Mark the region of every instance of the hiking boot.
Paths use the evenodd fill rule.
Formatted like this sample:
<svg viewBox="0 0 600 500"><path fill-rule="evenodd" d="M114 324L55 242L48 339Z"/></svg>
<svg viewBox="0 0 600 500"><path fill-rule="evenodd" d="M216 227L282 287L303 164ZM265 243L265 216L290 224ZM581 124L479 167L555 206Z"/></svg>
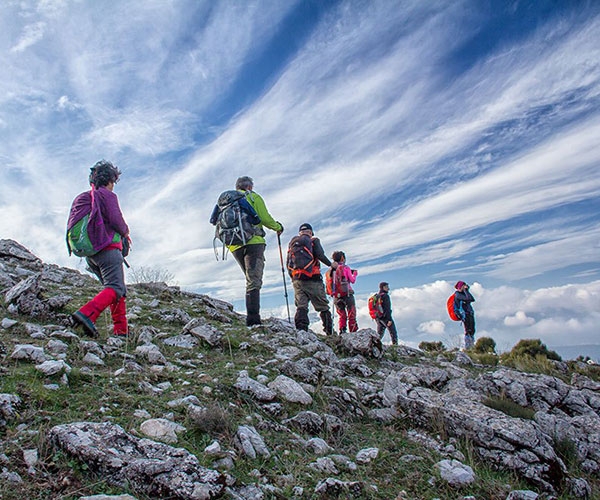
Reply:
<svg viewBox="0 0 600 500"><path fill-rule="evenodd" d="M80 311L76 311L71 316L75 323L82 326L85 333L94 338L98 338L99 336L98 330L96 329L95 325L91 319Z"/></svg>

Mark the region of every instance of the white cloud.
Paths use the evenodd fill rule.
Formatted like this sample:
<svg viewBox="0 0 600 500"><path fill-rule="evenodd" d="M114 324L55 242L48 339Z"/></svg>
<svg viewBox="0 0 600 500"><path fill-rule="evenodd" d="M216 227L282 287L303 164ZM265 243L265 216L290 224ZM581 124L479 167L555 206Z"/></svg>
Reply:
<svg viewBox="0 0 600 500"><path fill-rule="evenodd" d="M441 335L445 333L445 324L441 321L429 321L421 323L417 326L417 330L422 333L429 334L437 335Z"/></svg>
<svg viewBox="0 0 600 500"><path fill-rule="evenodd" d="M10 51L14 53L20 53L24 51L28 48L40 41L44 36L45 29L47 24L43 22L38 22L33 24L27 25L23 28L23 32L21 37L18 41L14 46L10 48Z"/></svg>
<svg viewBox="0 0 600 500"><path fill-rule="evenodd" d="M513 316L506 316L503 322L505 326L513 327L518 326L526 326L531 325L535 323L535 319L527 316L525 312L521 311L517 311Z"/></svg>
<svg viewBox="0 0 600 500"><path fill-rule="evenodd" d="M599 164L600 18L595 14L576 25L545 20L533 31L503 42L460 67L453 65L457 53L481 27L475 22L487 15L473 2L375 2L357 7L344 1L320 12L319 22L307 28L294 53L289 51L251 92L244 85L258 63L263 64L286 16L303 7L303 2L162 2L108 4L44 0L34 5L14 1L0 21L0 123L5 137L0 141L0 231L36 250L45 261L69 264L61 243L70 199L86 187L87 168L103 156L113 160L125 171L117 190L135 242L131 263L169 268L181 285L239 302L244 285L236 262L216 263L211 246L213 231L207 220L219 191L231 188L237 175L252 175L272 214L286 225L284 245L302 221L312 221L328 250L343 248L366 282L375 275L389 275L401 284L408 273L429 284L393 290L394 309L402 336L443 335L435 329L448 324L446 335L460 334L460 324L449 323L442 306L453 287L445 278L454 274L481 281L473 285L480 332L501 336L507 343L524 334L560 337L562 329L591 341L591 323L598 308L598 224L594 217L600 192ZM264 295L268 299L282 293L277 241L269 233ZM487 279L504 284L528 277L531 284L552 271L558 283L586 281L580 286L520 288L484 285ZM366 315L366 295L359 289L360 324L375 325Z"/></svg>

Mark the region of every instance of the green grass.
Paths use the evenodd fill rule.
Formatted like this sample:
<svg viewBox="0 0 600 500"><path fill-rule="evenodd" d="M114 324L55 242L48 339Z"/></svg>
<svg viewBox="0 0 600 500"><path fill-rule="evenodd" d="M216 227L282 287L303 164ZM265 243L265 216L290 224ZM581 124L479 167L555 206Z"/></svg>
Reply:
<svg viewBox="0 0 600 500"><path fill-rule="evenodd" d="M29 363L2 360L1 392L18 394L23 402L15 419L10 420L2 432L3 446L0 451L11 458L10 469L20 473L25 482L17 486L0 483L1 500L77 499L85 495L130 493L140 500L147 500L143 495L109 485L85 465L50 447L44 438L54 425L82 421L111 421L130 431L137 430L143 419L134 417L135 409L145 409L153 418L170 414L188 429L180 435L178 444L197 456L202 466L211 467L214 459L204 455L203 450L216 438L224 450L233 449L235 431L239 425L255 425L272 454L271 458L238 458L231 473L241 483L256 483L256 470L275 485L283 475L290 475L305 491L305 498L311 498L314 487L329 475L315 470L309 465L318 459L278 426L282 418L274 418L249 396L232 388L240 370L246 369L253 378L262 373L273 379L280 373L276 365L263 366L274 356L270 346L250 340L257 331L248 331L237 317L228 325L208 321L226 334L220 347L212 347L202 344L191 350L167 346L154 340L168 360L178 367L177 359L193 361L197 368L182 366L177 371L149 372L147 362L136 357L136 362L147 367L144 374L128 371L116 377L115 372L124 366L124 355L132 355L136 346L135 338L142 326L153 327L169 336L182 333L183 325L161 319L160 310L181 309L196 318L206 306L171 289L158 292L142 287L130 287L128 305L147 304L157 297L161 302L157 309L142 305L139 319L132 321L134 335L116 355L104 357L105 366L85 369L82 360L85 353L77 341L68 341L69 385L50 390L43 386L49 382L57 382L58 377L45 378ZM527 485L510 473L496 471L480 460L467 442L458 444L468 464L474 468L479 480L459 493L436 479L434 464L444 457L407 439L407 432L415 424L402 418L391 424L383 424L353 415L348 409L343 433L330 434L325 431L320 435L339 453L354 461L357 452L364 447L378 447L380 451L377 459L352 471L342 469L337 478L343 481L362 481L367 486L360 499L395 499L402 490L410 499L455 498L470 495L480 498L505 500L508 483L515 489L526 489ZM302 410L311 410L321 414L330 413L323 380L315 389L313 404L308 407L282 402L287 418ZM47 340L39 341L30 338L22 324L33 320L27 317L15 317L21 323L8 331L0 331L0 339L11 351L15 343L47 344ZM198 421L189 416L184 407L171 408L167 402L194 394L208 410L205 419ZM72 290L74 297L62 313L67 314L75 310L98 291L98 284L91 279ZM394 361L409 366L424 363L420 357L402 358L394 348L386 349L383 361L368 359L364 363L376 373L383 363ZM511 416L532 418L532 410L513 405L505 398L490 398L489 405ZM38 448L40 475L29 477L19 456L26 448ZM572 447L566 443L557 443L557 451L570 469L579 474ZM169 381L171 388L157 394L142 391L139 384L145 380L154 385ZM357 395L357 406L366 414L369 408L362 406L360 391L346 380L333 383L339 389L352 389ZM104 343L110 329L110 318L103 314L98 323L101 334L100 344ZM526 360L523 367L553 371L555 366L538 360ZM48 293L71 291L68 281L62 284L45 284ZM323 339L340 356L345 356L335 339ZM285 495L291 496L291 486L281 486ZM418 456L421 460L409 461L402 458L410 455ZM455 354L444 351L441 355L452 360ZM587 477L594 487L600 487L597 479ZM240 350L240 344L250 342L249 350ZM470 367L469 371L476 375L482 367ZM596 380L594 373L591 367L585 374ZM0 304L3 314L9 317L5 305ZM439 434L444 438L445 430L440 423ZM423 357L436 359L437 352Z"/></svg>

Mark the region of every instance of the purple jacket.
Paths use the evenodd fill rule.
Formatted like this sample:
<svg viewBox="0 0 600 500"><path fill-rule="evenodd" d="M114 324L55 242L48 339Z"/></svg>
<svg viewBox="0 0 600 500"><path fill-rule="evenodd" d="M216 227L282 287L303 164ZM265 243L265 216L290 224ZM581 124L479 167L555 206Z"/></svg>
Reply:
<svg viewBox="0 0 600 500"><path fill-rule="evenodd" d="M88 225L88 235L95 250L99 251L110 245L113 241L115 233L119 234L123 237L129 235L129 229L124 219L119 206L117 195L104 187L100 187L93 192L94 203L92 205L92 191L87 191L82 193L75 198L72 204L67 225L67 231L73 227L78 221L86 215L90 213L90 219Z"/></svg>

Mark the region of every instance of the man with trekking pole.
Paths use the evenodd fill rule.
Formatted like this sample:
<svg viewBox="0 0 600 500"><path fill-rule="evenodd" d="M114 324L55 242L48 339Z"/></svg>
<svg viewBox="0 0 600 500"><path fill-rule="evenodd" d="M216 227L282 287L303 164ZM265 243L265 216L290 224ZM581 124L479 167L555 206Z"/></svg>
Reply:
<svg viewBox="0 0 600 500"><path fill-rule="evenodd" d="M260 308L260 291L262 283L265 261L264 255L266 246L264 226L276 232L279 236L284 230L283 225L271 216L262 197L253 191L253 179L246 175L237 179L235 187L239 199L228 203L217 204L210 219L211 223L217 226L217 231L227 235L227 231L221 228L222 220L228 217L219 217L229 210L237 211L238 217L243 214L238 225L236 221L235 226L246 224L250 225L248 236L241 239L227 239L221 236L223 243L233 255L243 272L246 280L246 288L245 301L247 314L246 319L246 326L261 325ZM225 195L232 192L226 192L221 195L220 199ZM238 227L233 228L238 231Z"/></svg>

